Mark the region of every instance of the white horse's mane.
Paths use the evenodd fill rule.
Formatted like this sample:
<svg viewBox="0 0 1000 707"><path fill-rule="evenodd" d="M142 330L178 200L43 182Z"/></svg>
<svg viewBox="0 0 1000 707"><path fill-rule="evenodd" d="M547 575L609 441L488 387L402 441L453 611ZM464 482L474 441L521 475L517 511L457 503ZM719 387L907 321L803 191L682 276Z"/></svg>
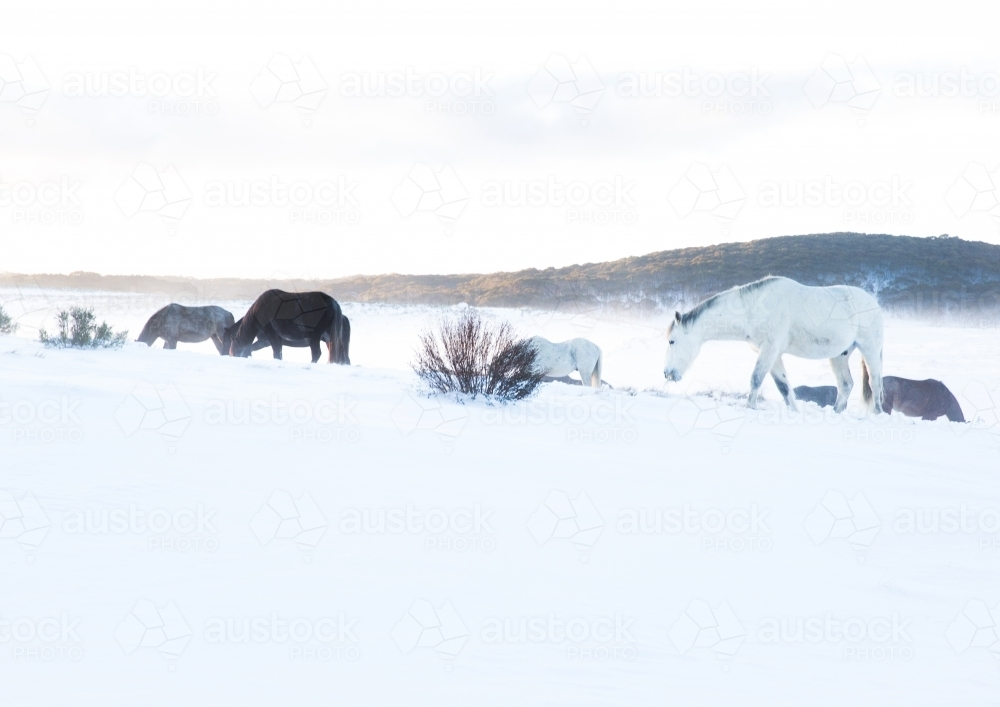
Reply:
<svg viewBox="0 0 1000 707"><path fill-rule="evenodd" d="M722 299L735 294L746 296L765 286L772 284L782 278L770 275L756 281L731 288L708 298L698 304L688 312L681 315L679 321L683 327L694 323L706 312L718 304ZM672 328L675 322L671 322L668 330Z"/></svg>

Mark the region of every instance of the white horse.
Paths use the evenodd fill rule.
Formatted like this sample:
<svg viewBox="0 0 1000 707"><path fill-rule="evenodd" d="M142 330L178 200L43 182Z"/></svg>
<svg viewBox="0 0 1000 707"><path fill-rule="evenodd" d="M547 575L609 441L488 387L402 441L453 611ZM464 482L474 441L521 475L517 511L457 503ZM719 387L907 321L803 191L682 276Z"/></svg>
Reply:
<svg viewBox="0 0 1000 707"><path fill-rule="evenodd" d="M878 413L882 411L882 371L883 317L877 301L863 289L847 286L813 287L782 277L770 277L720 293L702 302L685 315L677 312L667 331L669 345L663 374L668 381L679 381L698 354L703 343L710 340L745 340L759 353L752 375L748 407L756 407L761 385L769 371L787 406L794 407L794 393L788 381L781 357L784 353L808 359L828 358L839 385L835 411L843 412L853 385L848 360L855 347L860 351L866 364L864 371L869 385L863 387L864 401Z"/></svg>
<svg viewBox="0 0 1000 707"><path fill-rule="evenodd" d="M584 338L575 338L566 342L554 343L542 337L536 336L529 339L537 352L535 367L545 375L552 377L563 377L574 371L578 371L584 384L596 388L601 387L602 361L602 351L597 345Z"/></svg>

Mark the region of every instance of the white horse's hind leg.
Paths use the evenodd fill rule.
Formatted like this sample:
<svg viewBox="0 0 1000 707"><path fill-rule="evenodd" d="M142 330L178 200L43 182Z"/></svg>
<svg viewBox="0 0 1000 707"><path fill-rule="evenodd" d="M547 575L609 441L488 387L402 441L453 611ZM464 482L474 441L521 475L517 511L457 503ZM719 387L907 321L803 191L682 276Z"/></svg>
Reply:
<svg viewBox="0 0 1000 707"><path fill-rule="evenodd" d="M865 402L871 405L877 415L882 413L883 390L882 369L882 357L884 337L884 325L881 312L877 311L875 316L867 324L859 327L857 346L863 357L867 369L866 378Z"/></svg>
<svg viewBox="0 0 1000 707"><path fill-rule="evenodd" d="M779 356L772 367L770 372L775 384L788 407L794 409L795 407L795 397L788 380L787 375L780 356Z"/></svg>
<svg viewBox="0 0 1000 707"><path fill-rule="evenodd" d="M830 359L830 364L837 381L838 391L838 395L834 410L838 413L843 412L847 405L847 402L853 387L853 378L850 371L849 364L850 349L844 354Z"/></svg>
<svg viewBox="0 0 1000 707"><path fill-rule="evenodd" d="M751 377L751 387L748 402L748 407L752 409L756 408L759 395L760 388L766 376L773 368L780 357L780 352L778 352L776 347L770 346L761 348L758 359Z"/></svg>
<svg viewBox="0 0 1000 707"><path fill-rule="evenodd" d="M598 387L600 385L595 386L593 380L597 372L597 362L589 356L578 354L575 358L576 369L579 373L583 386Z"/></svg>
<svg viewBox="0 0 1000 707"><path fill-rule="evenodd" d="M859 344L859 346L867 368L865 386L866 388L870 387L872 399L871 403L876 414L882 413L883 392L882 369L882 362L881 351L873 352L864 348Z"/></svg>

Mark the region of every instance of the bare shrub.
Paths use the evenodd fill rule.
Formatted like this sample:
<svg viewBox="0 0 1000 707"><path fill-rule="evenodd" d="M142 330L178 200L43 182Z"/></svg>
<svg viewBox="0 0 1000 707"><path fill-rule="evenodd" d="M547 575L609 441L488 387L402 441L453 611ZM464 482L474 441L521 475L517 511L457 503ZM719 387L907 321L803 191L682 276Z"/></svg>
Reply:
<svg viewBox="0 0 1000 707"><path fill-rule="evenodd" d="M422 381L434 391L442 393L457 392L474 396L482 394L502 401L523 399L533 393L543 379L543 375L535 369L536 350L527 339L519 339L508 322L493 324L484 321L476 310L470 308L456 318L442 318L437 332L430 330L422 332L413 368Z"/></svg>
<svg viewBox="0 0 1000 707"><path fill-rule="evenodd" d="M44 328L39 330L39 340L46 346L60 348L121 348L127 339L127 332L114 332L105 321L98 325L93 311L79 307L73 307L69 311L63 310L59 312L57 319L59 330L56 335L49 335Z"/></svg>

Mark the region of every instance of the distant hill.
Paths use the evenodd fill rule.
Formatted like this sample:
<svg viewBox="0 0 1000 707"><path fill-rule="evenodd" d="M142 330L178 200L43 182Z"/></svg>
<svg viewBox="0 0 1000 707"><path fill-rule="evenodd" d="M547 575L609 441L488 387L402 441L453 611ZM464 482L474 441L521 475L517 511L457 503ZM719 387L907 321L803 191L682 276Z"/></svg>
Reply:
<svg viewBox="0 0 1000 707"><path fill-rule="evenodd" d="M608 262L490 274L356 276L326 281L295 280L281 281L226 279L200 280L179 277L103 276L86 273L67 275L0 275L0 288L29 283L38 286L137 292L163 292L200 299L251 299L269 286L292 290L321 289L344 301L422 304L453 304L461 302L482 306L591 309L608 306L643 311L692 304L715 292L768 275L787 276L809 285L852 284L874 293L886 309L921 316L996 320L1000 314L1000 246L948 237L925 238L848 233L768 238L756 241L665 251Z"/></svg>

